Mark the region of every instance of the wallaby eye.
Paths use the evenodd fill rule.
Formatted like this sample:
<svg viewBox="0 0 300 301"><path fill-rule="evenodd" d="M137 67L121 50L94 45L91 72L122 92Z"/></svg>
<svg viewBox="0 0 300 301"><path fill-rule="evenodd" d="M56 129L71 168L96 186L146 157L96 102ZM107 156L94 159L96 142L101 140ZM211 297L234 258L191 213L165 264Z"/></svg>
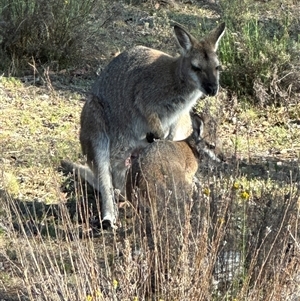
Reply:
<svg viewBox="0 0 300 301"><path fill-rule="evenodd" d="M194 65L191 65L193 71L197 72L201 72L203 70L201 68Z"/></svg>
<svg viewBox="0 0 300 301"><path fill-rule="evenodd" d="M216 67L216 70L220 72L223 71L222 66L220 66L220 65Z"/></svg>

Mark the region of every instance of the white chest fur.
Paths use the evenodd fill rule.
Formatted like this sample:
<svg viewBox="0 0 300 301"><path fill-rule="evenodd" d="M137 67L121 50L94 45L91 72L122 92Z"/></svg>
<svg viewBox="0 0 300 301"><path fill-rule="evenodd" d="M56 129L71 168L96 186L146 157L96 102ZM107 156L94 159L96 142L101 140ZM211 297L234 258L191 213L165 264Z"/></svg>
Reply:
<svg viewBox="0 0 300 301"><path fill-rule="evenodd" d="M188 111L190 111L190 110L196 103L198 99L202 96L203 96L203 94L200 90L196 89L198 90L195 90L188 95L186 97L186 102L188 105Z"/></svg>

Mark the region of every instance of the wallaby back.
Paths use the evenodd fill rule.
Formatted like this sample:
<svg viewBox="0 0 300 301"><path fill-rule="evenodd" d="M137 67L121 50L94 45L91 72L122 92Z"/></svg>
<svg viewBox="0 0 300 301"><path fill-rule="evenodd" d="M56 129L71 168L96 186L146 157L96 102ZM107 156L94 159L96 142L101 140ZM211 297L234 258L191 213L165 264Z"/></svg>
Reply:
<svg viewBox="0 0 300 301"><path fill-rule="evenodd" d="M151 202L158 199L161 203L172 191L172 198L184 198L189 199L192 193L193 179L198 169L198 165L201 153L206 152L207 145L203 139L204 125L202 117L195 113L191 113L193 130L189 137L181 141L176 141L162 140L153 142L141 151L138 157L133 159L127 182L127 193L129 200L133 199L131 193L134 188L138 188L139 193L146 203L151 206ZM213 159L219 160L216 155Z"/></svg>
<svg viewBox="0 0 300 301"><path fill-rule="evenodd" d="M137 233L142 233L142 236L147 238L148 245L151 250L157 250L162 261L160 266L169 268L175 263L182 247L184 242L184 233L194 233L190 224L192 205L193 180L198 168L198 163L201 158L201 153L206 147L205 141L203 141L204 129L203 119L197 114L191 113L192 126L193 130L189 137L182 141L171 141L165 140L155 141L142 150L138 157L133 159L132 164L127 181L127 195L129 200L133 205L137 212L134 225Z"/></svg>

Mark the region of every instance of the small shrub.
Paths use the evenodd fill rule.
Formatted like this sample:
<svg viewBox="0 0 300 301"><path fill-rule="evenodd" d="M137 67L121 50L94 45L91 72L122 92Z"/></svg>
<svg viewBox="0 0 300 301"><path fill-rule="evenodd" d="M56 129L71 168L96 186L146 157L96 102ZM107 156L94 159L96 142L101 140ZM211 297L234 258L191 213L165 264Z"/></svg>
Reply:
<svg viewBox="0 0 300 301"><path fill-rule="evenodd" d="M31 0L27 1L21 0L0 0L0 47L2 52L7 58L11 60L11 72L13 73L23 66L21 64L33 58L40 63L44 63L55 62L63 67L68 63L78 61L83 55L84 46L92 34L95 24L91 22L91 13L99 14L99 10L103 5L103 1L89 0L84 1L74 0L57 1L53 0Z"/></svg>
<svg viewBox="0 0 300 301"><path fill-rule="evenodd" d="M221 42L221 51L220 58L225 67L224 71L221 78L224 86L240 96L250 96L259 103L263 105L276 102L279 90L285 88L278 86L281 79L289 67L289 63L297 58L290 50L294 47L295 42L290 34L290 30L292 18L283 14L278 18L262 18L259 14L258 9L249 1L222 1L221 4L224 14L223 18L226 22L227 28L227 32Z"/></svg>

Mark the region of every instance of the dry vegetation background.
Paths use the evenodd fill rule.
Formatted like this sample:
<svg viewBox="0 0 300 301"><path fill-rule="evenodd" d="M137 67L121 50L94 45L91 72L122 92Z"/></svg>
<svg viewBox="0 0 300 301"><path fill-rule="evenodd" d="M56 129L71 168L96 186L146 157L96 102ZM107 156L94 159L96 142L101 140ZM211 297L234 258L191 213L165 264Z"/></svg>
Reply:
<svg viewBox="0 0 300 301"><path fill-rule="evenodd" d="M300 91L300 7L298 1L211 0L205 1L120 1L86 0L46 1L0 0L0 276L0 300L133 300L283 300L300 301L299 240L299 195L300 113L299 95ZM181 23L199 38L218 22L225 21L228 29L221 42L219 53L224 70L221 75L221 90L217 98L201 100L197 109L207 111L215 121L213 127L222 143L227 163L217 165L212 162L201 162L199 174L200 183L194 201L192 229L183 225L179 233L169 233L170 237L179 236L185 237L185 243L179 249L180 256L175 260L170 252L174 246L166 246L164 256L159 252L152 252L140 235L134 210L130 205L120 208L120 222L117 231L103 231L96 227L99 217L94 191L60 169L60 159L82 160L78 139L79 117L84 100L96 75L118 53L140 43L175 55L177 51L170 24L174 21ZM155 237L158 251L162 234L158 230Z"/></svg>

